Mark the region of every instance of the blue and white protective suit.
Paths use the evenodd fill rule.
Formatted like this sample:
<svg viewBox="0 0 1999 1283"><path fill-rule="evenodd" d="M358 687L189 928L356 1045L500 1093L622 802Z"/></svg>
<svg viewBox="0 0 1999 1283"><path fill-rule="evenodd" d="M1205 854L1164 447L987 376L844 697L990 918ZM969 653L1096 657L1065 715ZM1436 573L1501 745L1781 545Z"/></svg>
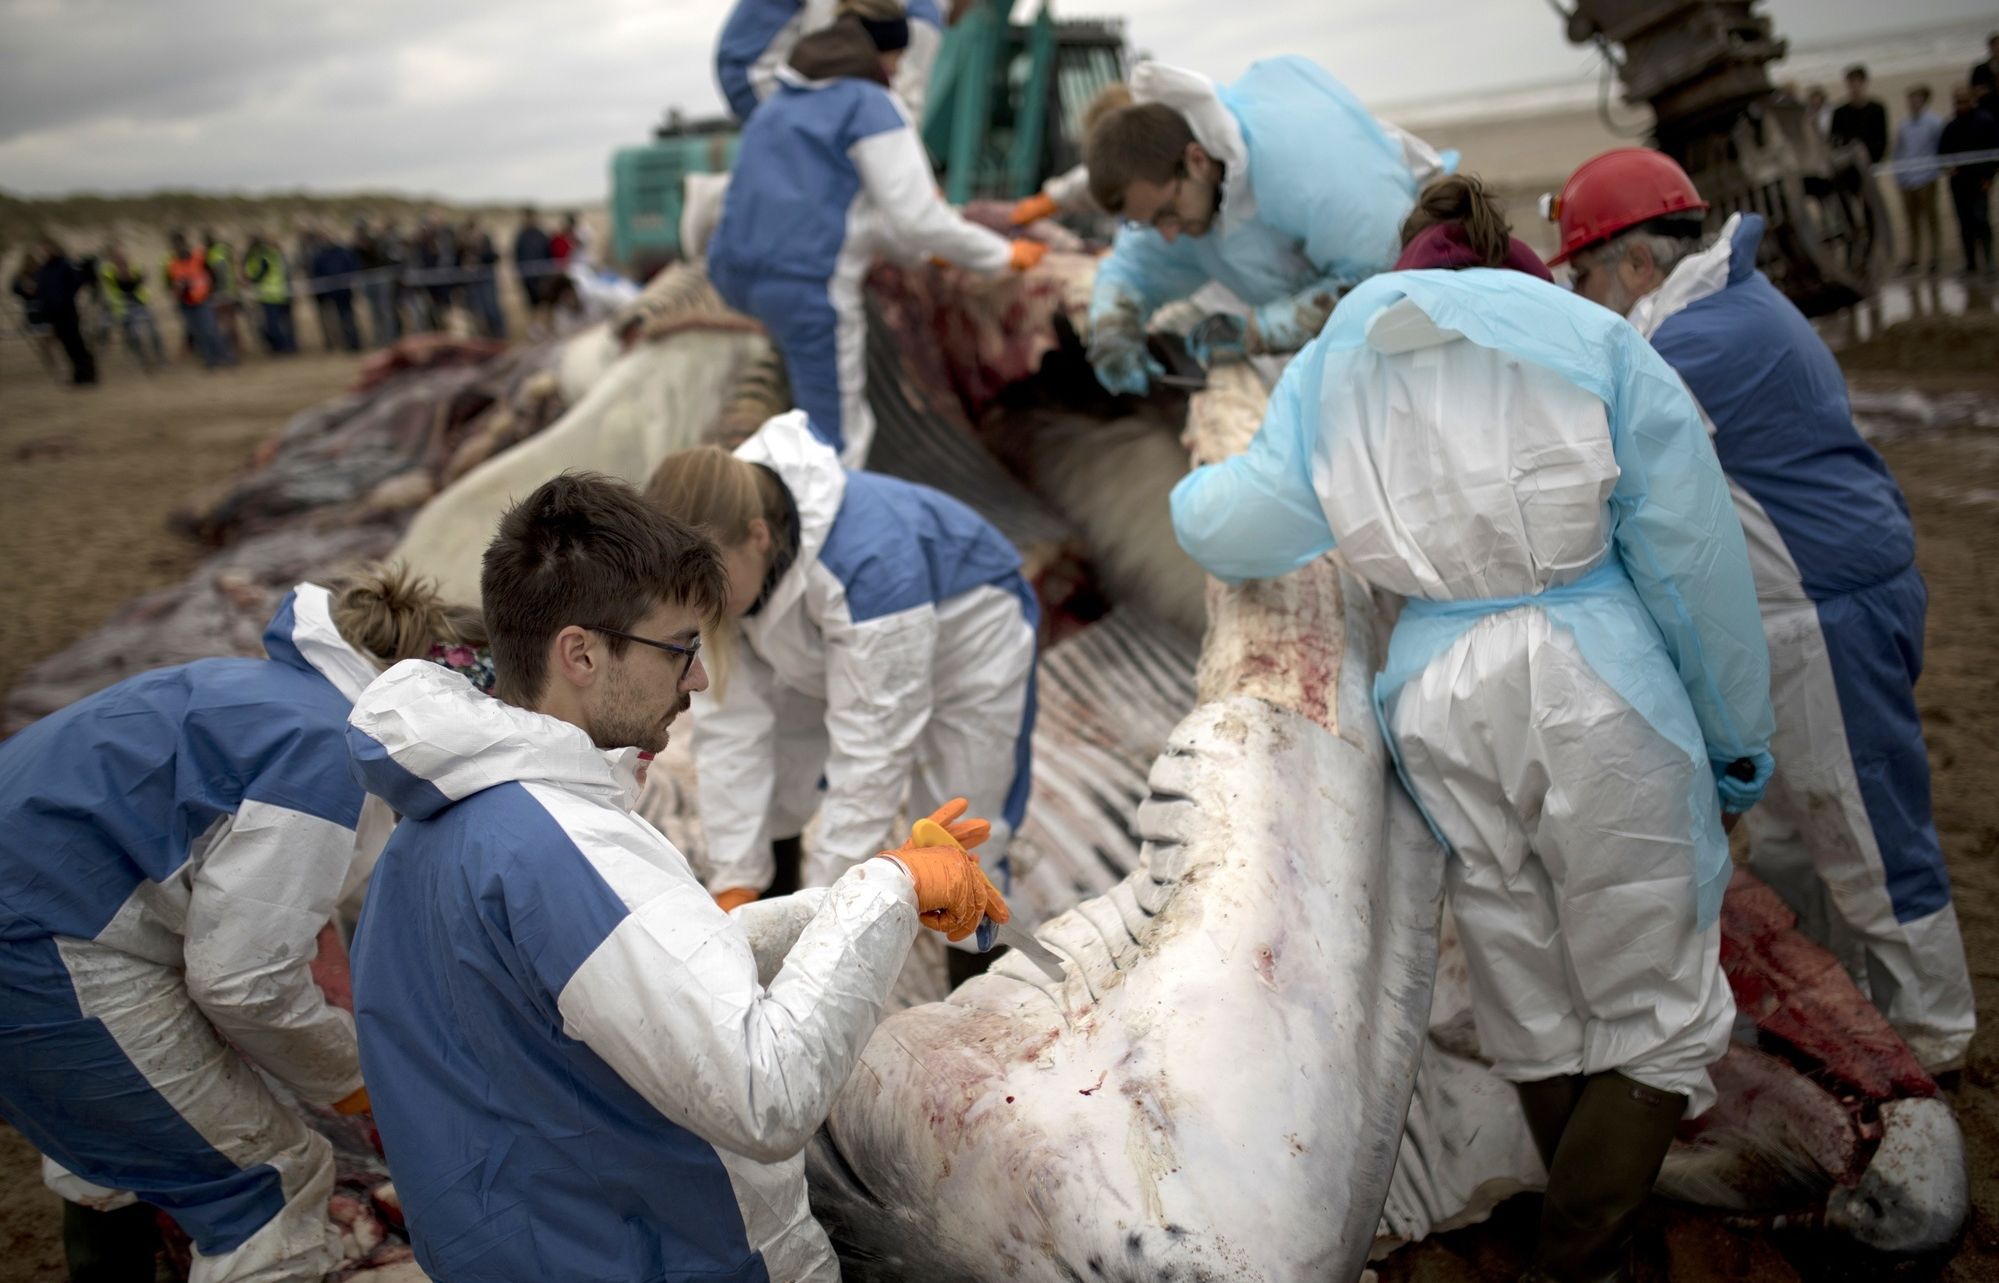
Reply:
<svg viewBox="0 0 1999 1283"><path fill-rule="evenodd" d="M1400 250L1400 228L1423 184L1456 168L1456 153L1440 155L1420 140L1374 118L1344 86L1305 57L1287 56L1255 62L1237 82L1219 87L1197 73L1150 62L1140 64L1129 79L1134 101L1166 105L1179 112L1204 150L1226 167L1214 221L1205 235L1167 238L1151 227L1124 225L1097 272L1090 308L1091 323L1142 327L1155 310L1217 281L1248 307L1265 352L1293 353L1317 334L1341 293L1393 264Z"/></svg>
<svg viewBox="0 0 1999 1283"><path fill-rule="evenodd" d="M878 1019L918 927L914 884L894 861L867 861L829 888L721 911L662 833L635 814L637 750L600 751L580 727L492 699L443 666L413 660L393 667L355 703L350 738L357 773L404 816L376 869L355 942L354 971L363 1067L420 1266L446 1283L699 1279L751 1283L837 1280L837 1261L808 1207L801 1149L824 1119Z"/></svg>
<svg viewBox="0 0 1999 1283"><path fill-rule="evenodd" d="M1640 301L1631 318L1684 380L1705 414L1745 532L1771 657L1777 769L1764 803L1747 817L1752 865L1799 913L1806 930L1832 947L1926 1066L1939 1070L1961 1063L1974 1029L1976 1008L1931 808L1929 769L1913 687L1921 671L1927 591L1914 559L1915 538L1905 501L1885 463L1853 427L1842 370L1806 320L1754 266L1764 220L1749 214L1732 219L1715 245L1682 261L1661 288Z"/></svg>
<svg viewBox="0 0 1999 1283"><path fill-rule="evenodd" d="M748 121L760 103L776 93L779 73L800 37L829 26L838 15L838 0L737 0L722 30L716 53L716 75L723 97L738 121ZM910 35L892 85L916 123L922 123L929 79L942 41L943 17L936 0L904 0Z"/></svg>
<svg viewBox="0 0 1999 1283"><path fill-rule="evenodd" d="M816 809L820 821L802 872L805 886L828 885L865 857L899 844L892 831L907 792L910 815L922 815L961 794L994 830L978 853L1004 891L1006 843L1020 825L1028 801L1038 605L1012 543L972 510L933 489L878 474L846 471L795 412L768 421L736 454L772 470L791 494L800 520L798 554L758 610L740 621L742 639L722 692L694 696L699 806L709 850L709 887L763 889L774 881L771 840L798 835Z"/></svg>
<svg viewBox="0 0 1999 1283"><path fill-rule="evenodd" d="M1714 1098L1705 1068L1724 1051L1734 1007L1718 958L1718 907L1731 870L1716 794L1738 811L1754 802L1770 772L1768 666L1743 539L1697 411L1672 371L1621 318L1525 273L1485 269L1388 273L1357 288L1286 372L1249 452L1186 477L1172 495L1180 543L1209 570L1229 580L1286 574L1337 546L1356 575L1406 598L1376 690L1383 726L1405 781L1452 853L1446 880L1469 963L1481 1049L1513 1082L1614 1069L1704 1107ZM1756 766L1750 782L1724 775L1739 758Z"/></svg>
<svg viewBox="0 0 1999 1283"><path fill-rule="evenodd" d="M264 636L269 660L211 659L137 675L36 722L0 746L0 1113L45 1155L49 1185L71 1200L109 1209L138 1198L165 1210L195 1241L195 1281L315 1279L338 1263L338 1232L326 1215L335 1169L330 1145L264 1085L252 1063L311 1104L333 1103L362 1086L352 1018L327 1003L308 968L361 843L378 850L392 819L352 778L344 736L350 701L376 676L376 666L338 635L325 588L302 584L286 600Z"/></svg>
<svg viewBox="0 0 1999 1283"><path fill-rule="evenodd" d="M852 77L809 81L788 65L779 71L780 90L746 126L718 226L708 248L708 275L727 303L763 322L783 357L795 404L810 416L813 430L852 467L864 464L875 424L865 398L866 321L862 293L863 278L876 256L914 264L934 255L979 272L999 272L1010 265L1010 241L963 219L935 190L927 155L903 108L878 84Z"/></svg>

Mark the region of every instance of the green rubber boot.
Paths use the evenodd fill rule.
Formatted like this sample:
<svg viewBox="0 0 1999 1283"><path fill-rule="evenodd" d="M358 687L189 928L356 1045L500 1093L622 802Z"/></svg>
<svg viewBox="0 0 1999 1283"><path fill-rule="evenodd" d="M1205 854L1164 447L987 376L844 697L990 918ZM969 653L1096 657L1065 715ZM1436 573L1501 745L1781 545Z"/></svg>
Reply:
<svg viewBox="0 0 1999 1283"><path fill-rule="evenodd" d="M139 1202L111 1212L97 1211L65 1200L62 1233L70 1283L153 1283L160 1238L154 1207Z"/></svg>
<svg viewBox="0 0 1999 1283"><path fill-rule="evenodd" d="M1608 1283L1623 1277L1633 1221L1652 1189L1678 1123L1689 1102L1685 1096L1652 1088L1614 1071L1588 1077L1556 1147L1542 1212L1535 1257L1528 1276L1563 1283Z"/></svg>
<svg viewBox="0 0 1999 1283"><path fill-rule="evenodd" d="M1576 1074L1514 1084L1531 1134L1545 1167L1552 1170L1559 1141L1580 1098L1586 1079L1583 1075Z"/></svg>
<svg viewBox="0 0 1999 1283"><path fill-rule="evenodd" d="M774 866L774 882L763 893L762 898L772 898L793 893L801 889L803 849L801 837L793 836L773 840L771 844Z"/></svg>

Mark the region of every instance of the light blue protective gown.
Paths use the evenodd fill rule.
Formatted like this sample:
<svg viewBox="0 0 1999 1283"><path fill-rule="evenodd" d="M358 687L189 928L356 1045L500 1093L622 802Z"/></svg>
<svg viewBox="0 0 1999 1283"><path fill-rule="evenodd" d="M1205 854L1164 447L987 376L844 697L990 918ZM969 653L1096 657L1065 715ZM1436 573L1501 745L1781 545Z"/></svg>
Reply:
<svg viewBox="0 0 1999 1283"><path fill-rule="evenodd" d="M1147 63L1132 78L1134 95L1180 110L1204 148L1227 167L1216 220L1206 235L1168 240L1153 228L1125 226L1097 274L1091 305L1092 325L1114 311L1134 312L1141 321L1158 308L1216 280L1254 309L1254 319L1268 351L1293 352L1312 338L1327 309L1311 306L1312 295L1337 294L1392 264L1398 254L1400 225L1413 205L1422 178L1455 168L1455 152L1438 157L1419 142L1379 123L1347 88L1307 58L1288 56L1255 62L1235 83L1217 87L1192 74Z"/></svg>
<svg viewBox="0 0 1999 1283"><path fill-rule="evenodd" d="M1528 597L1408 601L1376 688L1381 705L1482 618L1532 600L1572 637L1589 665L1660 732L1711 762L1724 806L1739 811L1754 804L1771 772L1768 658L1741 530L1697 410L1678 377L1625 320L1554 285L1509 270L1399 272L1377 276L1346 296L1322 335L1298 355L1274 394L1263 425L1246 453L1189 475L1171 495L1179 542L1209 571L1229 581L1285 574L1332 550L1336 541L1314 468L1324 453L1319 438L1343 431L1319 411L1323 393L1377 355L1367 347L1369 323L1386 308L1408 299L1440 329L1550 371L1603 402L1618 475L1607 499L1613 555L1579 577ZM1716 823L1697 840L1697 919L1703 927L1715 921L1730 869L1726 841ZM1731 779L1727 768L1743 758L1755 765L1755 780ZM1690 703L1700 742L1687 744L1681 710ZM1465 512L1464 538L1480 541L1479 513ZM1649 661L1663 646L1671 667Z"/></svg>

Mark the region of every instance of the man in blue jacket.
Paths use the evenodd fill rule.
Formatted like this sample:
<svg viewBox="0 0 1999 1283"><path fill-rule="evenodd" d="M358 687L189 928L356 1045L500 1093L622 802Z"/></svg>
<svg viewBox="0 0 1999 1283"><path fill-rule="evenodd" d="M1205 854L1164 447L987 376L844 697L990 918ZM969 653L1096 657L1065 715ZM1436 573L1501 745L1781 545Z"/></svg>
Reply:
<svg viewBox="0 0 1999 1283"><path fill-rule="evenodd" d="M1142 396L1162 370L1145 352L1145 322L1156 309L1216 281L1250 309L1246 320L1229 314L1208 332L1252 355L1294 353L1317 334L1345 289L1390 266L1400 250L1399 229L1423 183L1455 167L1455 159L1374 118L1344 86L1306 58L1284 57L1257 62L1235 83L1219 87L1198 73L1145 62L1129 78L1133 104L1104 116L1090 131L1085 152L1091 195L1102 209L1125 220L1111 253L1099 267L1090 308L1090 359L1105 389Z"/></svg>
<svg viewBox="0 0 1999 1283"><path fill-rule="evenodd" d="M420 1267L440 1283L647 1280L666 1283L837 1283L839 1266L807 1203L802 1150L857 1062L921 924L960 939L1007 909L974 860L958 847L905 848L857 862L825 888L721 910L678 850L633 811L645 758L665 747L674 719L707 684L699 638L727 598L727 579L714 545L615 481L571 474L552 479L509 511L485 555L481 591L496 676L493 696L432 662L398 664L360 695L348 739L360 778L403 817L372 878L353 953L361 1058Z"/></svg>
<svg viewBox="0 0 1999 1283"><path fill-rule="evenodd" d="M1702 239L1704 202L1681 167L1657 152L1631 147L1592 158L1571 177L1559 200L1562 249L1579 293L1629 317L1685 382L1703 411L1747 539L1771 659L1776 771L1762 806L1747 817L1752 866L1785 896L1807 929L1834 950L1926 1067L1937 1073L1961 1064L1974 1029L1975 1009L1947 874L1931 813L1929 768L1913 688L1921 670L1927 598L1906 503L1885 463L1854 428L1841 368L1802 314L1754 267L1764 223L1757 215L1733 215L1713 241Z"/></svg>

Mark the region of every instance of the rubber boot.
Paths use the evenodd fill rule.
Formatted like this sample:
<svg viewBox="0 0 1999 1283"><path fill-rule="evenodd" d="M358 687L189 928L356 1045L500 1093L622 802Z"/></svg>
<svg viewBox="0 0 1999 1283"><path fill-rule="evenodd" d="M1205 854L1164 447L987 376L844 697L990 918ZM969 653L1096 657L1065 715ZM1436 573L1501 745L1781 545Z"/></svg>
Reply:
<svg viewBox="0 0 1999 1283"><path fill-rule="evenodd" d="M770 887L765 890L762 898L772 898L793 893L802 888L802 837L794 836L774 840L771 844L774 862L774 879Z"/></svg>
<svg viewBox="0 0 1999 1283"><path fill-rule="evenodd" d="M1528 1276L1564 1283L1605 1283L1622 1277L1634 1218L1649 1195L1688 1100L1684 1095L1658 1090L1613 1071L1589 1076L1557 1145L1544 1200L1535 1257Z"/></svg>
<svg viewBox="0 0 1999 1283"><path fill-rule="evenodd" d="M140 1202L112 1211L99 1211L64 1201L62 1236L70 1283L153 1283L160 1236L154 1207Z"/></svg>
<svg viewBox="0 0 1999 1283"><path fill-rule="evenodd" d="M1530 1082L1514 1083L1531 1134L1545 1168L1552 1170L1558 1144L1579 1099L1586 1080L1585 1076L1576 1073Z"/></svg>

